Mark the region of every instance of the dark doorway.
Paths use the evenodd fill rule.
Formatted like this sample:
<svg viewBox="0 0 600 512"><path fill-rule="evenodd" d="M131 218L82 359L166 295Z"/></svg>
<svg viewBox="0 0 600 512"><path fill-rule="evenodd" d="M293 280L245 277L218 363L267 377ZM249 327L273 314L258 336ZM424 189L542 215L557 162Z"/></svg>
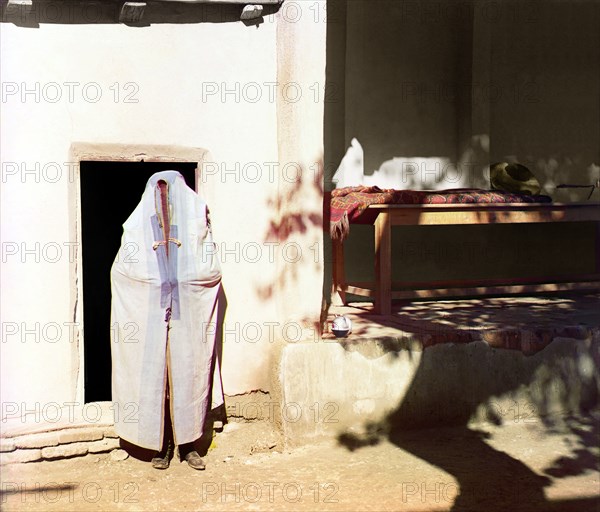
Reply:
<svg viewBox="0 0 600 512"><path fill-rule="evenodd" d="M82 252L84 342L85 402L111 401L111 367L110 322L111 298L110 269L120 247L122 232L122 225L139 203L147 182L151 175L161 170L178 170L190 188L195 189L195 171L198 163L152 162L128 162L82 161L80 165Z"/></svg>

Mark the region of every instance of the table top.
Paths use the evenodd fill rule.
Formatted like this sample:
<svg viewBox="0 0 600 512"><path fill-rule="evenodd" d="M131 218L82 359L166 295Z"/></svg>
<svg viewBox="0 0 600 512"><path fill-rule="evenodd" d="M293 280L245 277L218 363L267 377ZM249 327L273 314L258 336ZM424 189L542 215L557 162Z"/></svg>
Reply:
<svg viewBox="0 0 600 512"><path fill-rule="evenodd" d="M580 202L572 203L447 203L433 204L429 203L425 204L373 204L368 206L369 209L478 209L501 209L520 210L551 209L582 208L587 207L591 209L600 208L600 203Z"/></svg>

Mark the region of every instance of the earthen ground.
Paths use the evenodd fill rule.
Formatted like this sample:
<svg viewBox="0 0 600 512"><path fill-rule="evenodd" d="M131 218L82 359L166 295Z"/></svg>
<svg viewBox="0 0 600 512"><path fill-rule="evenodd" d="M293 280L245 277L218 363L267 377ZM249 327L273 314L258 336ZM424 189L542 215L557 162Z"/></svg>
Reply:
<svg viewBox="0 0 600 512"><path fill-rule="evenodd" d="M512 421L499 425L485 425L432 429L384 435L353 444L332 439L293 449L285 449L267 422L229 424L215 439L215 444L205 457L206 471L196 471L175 459L166 471L154 470L148 462L131 457L117 462L109 455L95 455L49 462L17 464L2 467L2 511L186 511L190 510L234 511L276 510L321 511L442 511L453 510L487 512L500 511L598 511L600 506L599 432L600 413L592 413L586 417Z"/></svg>

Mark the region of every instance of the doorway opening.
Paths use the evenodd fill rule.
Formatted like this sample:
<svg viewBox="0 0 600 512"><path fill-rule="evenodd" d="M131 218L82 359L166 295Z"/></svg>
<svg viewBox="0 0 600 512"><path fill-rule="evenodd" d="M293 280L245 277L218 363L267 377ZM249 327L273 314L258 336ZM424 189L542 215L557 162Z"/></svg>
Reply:
<svg viewBox="0 0 600 512"><path fill-rule="evenodd" d="M110 324L111 298L110 269L121 245L122 225L139 203L147 182L153 173L165 170L175 170L181 173L189 187L195 190L195 185L197 162L144 162L80 161L81 230L83 319L84 359L84 398L86 403L111 400L111 365Z"/></svg>

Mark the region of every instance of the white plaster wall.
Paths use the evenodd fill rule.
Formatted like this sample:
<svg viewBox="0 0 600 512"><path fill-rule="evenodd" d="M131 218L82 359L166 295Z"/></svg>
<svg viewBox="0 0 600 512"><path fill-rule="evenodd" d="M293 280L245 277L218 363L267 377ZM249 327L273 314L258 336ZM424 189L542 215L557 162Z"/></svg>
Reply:
<svg viewBox="0 0 600 512"><path fill-rule="evenodd" d="M293 88L302 93L293 97L290 89L278 97L278 155L281 163L293 164L297 178L293 179L293 173L284 172L277 191L281 200L278 210L279 239L285 244L302 248L301 255L280 259L278 267L278 314L286 323L306 325L308 329L306 336L319 342L319 321L325 263L323 254L323 127L325 95L327 94L325 78L326 56L326 0L319 0L314 2L292 2L284 4L278 16L278 81L282 84L295 84Z"/></svg>
<svg viewBox="0 0 600 512"><path fill-rule="evenodd" d="M199 185L210 206L215 238L222 246L235 251L223 261L223 281L228 301L226 325L230 333L224 338L223 377L225 394L233 394L268 387L270 379L267 369L273 340L266 322L278 322L274 297L263 297L259 289L273 282L276 271L266 252L258 261L244 261L244 243L263 244L273 212L268 203L277 191L278 178L270 176L265 162L278 162L276 101L268 93L277 79L276 26L273 15L258 28L237 23L159 24L135 28L114 24L40 24L39 28L23 28L4 22L0 33L2 49L2 82L13 82L19 93L2 99L2 232L3 252L1 301L4 332L2 342L2 401L28 404L82 400L82 389L73 385L80 378L78 353L64 323L74 321L69 273L74 271L65 245L70 240L68 155L72 141L107 143L168 144L207 148L216 167ZM22 340L22 327L32 328L37 322L42 330L49 322L63 327L62 336L53 344L34 334ZM263 176L253 183L234 173L222 174L222 169L242 169L249 163L256 163ZM244 341L242 328L248 321L257 322L263 330L256 344ZM44 261L44 250L55 248L57 243L64 251L55 262ZM81 96L84 84L98 84L87 89L90 98L99 89L103 96L95 104ZM23 84L41 90L39 99L32 94L21 98ZM40 243L39 255L23 255L21 243L31 248ZM243 89L250 81L258 84L262 98L255 102L257 89ZM125 103L124 94L132 92L138 103ZM48 83L56 83L64 97L53 103L57 89ZM39 175L21 173L21 167L40 170ZM73 99L68 98L68 82L75 82ZM215 95L203 96L208 82ZM121 93L117 101L114 95L115 82ZM234 92L224 97L220 95L225 87ZM57 169L64 171L56 180Z"/></svg>

